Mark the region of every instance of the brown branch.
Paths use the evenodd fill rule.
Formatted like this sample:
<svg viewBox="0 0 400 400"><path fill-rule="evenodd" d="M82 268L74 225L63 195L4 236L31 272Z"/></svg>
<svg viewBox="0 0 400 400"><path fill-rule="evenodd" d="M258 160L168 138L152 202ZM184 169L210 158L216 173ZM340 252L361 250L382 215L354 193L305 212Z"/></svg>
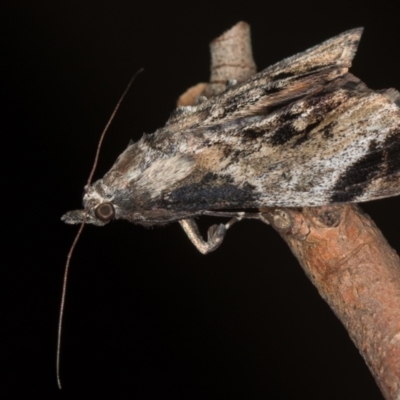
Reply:
<svg viewBox="0 0 400 400"><path fill-rule="evenodd" d="M225 90L227 80L234 80L241 82L246 80L256 73L257 68L253 58L250 32L250 28L248 24L244 22L239 22L229 30L225 32L220 36L212 41L210 45L211 59L211 69L210 84L203 93L206 97L210 97Z"/></svg>
<svg viewBox="0 0 400 400"><path fill-rule="evenodd" d="M364 358L385 398L390 400L399 399L400 383L400 261L398 255L389 245L373 221L355 205L304 208L301 212L291 209L266 210L266 218L288 244L309 278L346 328L351 338Z"/></svg>
<svg viewBox="0 0 400 400"><path fill-rule="evenodd" d="M210 45L211 59L211 70L210 83L200 83L190 88L178 98L177 106L182 106L193 105L198 97L201 95L208 98L225 90L227 80L234 80L240 82L245 81L256 72L256 65L253 59L250 32L250 28L248 24L244 22L240 22L224 33L219 37L213 40Z"/></svg>
<svg viewBox="0 0 400 400"><path fill-rule="evenodd" d="M264 220L272 225L288 244L309 278L346 328L350 336L364 358L384 396L389 400L400 400L400 260L371 219L355 205L340 205L328 207L308 208L301 210L276 208L262 210ZM178 105L186 105L193 104L199 95L212 96L224 90L226 80L243 81L257 71L252 56L249 25L244 22L240 22L211 43L211 56L212 60L210 84L200 84L190 89L180 97Z"/></svg>

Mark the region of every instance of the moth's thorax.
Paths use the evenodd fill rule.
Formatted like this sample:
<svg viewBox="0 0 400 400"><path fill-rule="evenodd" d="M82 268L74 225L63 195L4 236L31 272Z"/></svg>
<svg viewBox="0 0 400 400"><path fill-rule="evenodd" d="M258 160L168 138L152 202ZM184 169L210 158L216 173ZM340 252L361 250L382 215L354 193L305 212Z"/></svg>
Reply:
<svg viewBox="0 0 400 400"><path fill-rule="evenodd" d="M101 203L108 202L112 201L112 196L106 193L109 192L104 184L102 179L97 181L93 185L89 185L85 186L85 193L83 199L84 208L87 210L93 209Z"/></svg>

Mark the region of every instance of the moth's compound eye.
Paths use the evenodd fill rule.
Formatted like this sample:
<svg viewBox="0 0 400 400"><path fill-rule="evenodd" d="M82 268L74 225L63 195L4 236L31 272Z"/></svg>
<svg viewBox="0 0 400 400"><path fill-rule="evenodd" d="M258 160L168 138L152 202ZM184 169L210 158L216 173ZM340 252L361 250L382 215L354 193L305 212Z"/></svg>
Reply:
<svg viewBox="0 0 400 400"><path fill-rule="evenodd" d="M114 218L115 214L115 211L112 203L106 203L102 203L96 207L95 212L95 216L100 220L104 222L108 221Z"/></svg>

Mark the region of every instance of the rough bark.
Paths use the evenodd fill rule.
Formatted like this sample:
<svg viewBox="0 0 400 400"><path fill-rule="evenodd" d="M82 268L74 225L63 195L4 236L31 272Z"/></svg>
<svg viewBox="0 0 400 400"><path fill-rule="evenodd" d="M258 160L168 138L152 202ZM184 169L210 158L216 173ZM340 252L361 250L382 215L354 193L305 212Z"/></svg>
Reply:
<svg viewBox="0 0 400 400"><path fill-rule="evenodd" d="M398 255L389 245L373 221L355 205L346 205L312 208L306 208L301 211L290 209L265 210L265 218L281 235L299 261L307 275L343 324L365 360L383 394L386 399L399 399L400 393L400 263Z"/></svg>
<svg viewBox="0 0 400 400"><path fill-rule="evenodd" d="M330 207L307 208L300 210L279 208L262 210L264 220L272 225L281 235L297 258L309 278L346 328L351 338L364 358L385 398L389 400L400 400L400 260L371 219L355 205L339 205ZM210 84L200 84L193 87L180 97L178 104L183 105L193 104L198 96L203 95L209 97L218 93L225 88L226 81L231 80L243 81L257 71L252 56L249 25L244 22L240 22L211 43L211 75Z"/></svg>

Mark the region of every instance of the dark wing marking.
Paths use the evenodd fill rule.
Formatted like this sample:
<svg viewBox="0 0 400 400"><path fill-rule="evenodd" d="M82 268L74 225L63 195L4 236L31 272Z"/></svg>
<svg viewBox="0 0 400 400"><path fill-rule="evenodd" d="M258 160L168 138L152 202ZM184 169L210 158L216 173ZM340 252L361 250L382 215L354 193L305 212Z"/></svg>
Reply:
<svg viewBox="0 0 400 400"><path fill-rule="evenodd" d="M387 127L383 127L384 134L382 140L378 141L374 139L370 141L367 152L362 157L347 168L338 178L332 190L331 202L361 202L400 194L399 185L400 187L400 110L392 112L388 110L389 107L393 109L393 104L400 109L400 93L394 89L389 89L382 92L382 95L388 99L391 104L384 108L382 112L387 115L386 120L390 125Z"/></svg>
<svg viewBox="0 0 400 400"><path fill-rule="evenodd" d="M216 96L196 107L178 109L167 123L167 127L170 132L189 128L200 124L204 126L210 124L220 123L240 117L268 112L292 101L320 90L328 82L345 74L350 66L358 45L363 29L357 28L343 33L301 53L290 57L267 68L247 81L231 88L220 95Z"/></svg>

